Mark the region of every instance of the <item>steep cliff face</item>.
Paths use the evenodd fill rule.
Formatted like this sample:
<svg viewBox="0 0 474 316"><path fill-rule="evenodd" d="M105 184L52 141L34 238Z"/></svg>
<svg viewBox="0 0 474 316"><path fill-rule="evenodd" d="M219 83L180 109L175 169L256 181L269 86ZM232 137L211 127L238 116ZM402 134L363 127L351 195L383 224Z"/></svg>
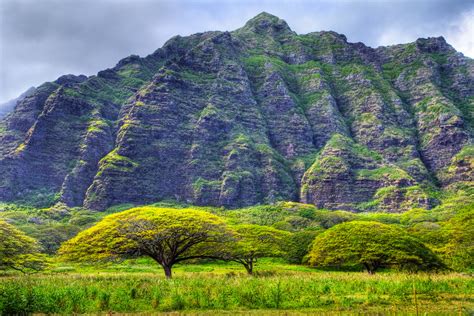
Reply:
<svg viewBox="0 0 474 316"><path fill-rule="evenodd" d="M348 43L344 36L333 32L318 32L299 36L281 19L262 12L243 27L233 32L209 32L170 39L164 46L145 58L131 56L122 60L113 68L99 72L97 76L64 76L51 83L45 83L17 104L14 111L0 122L0 200L13 200L36 194L56 194L59 200L71 206L83 205L89 208L101 210L119 203L144 203L167 199L183 201L195 204L234 207L285 200L302 201L329 209L402 211L415 206L428 208L436 202L432 193L458 183L473 185L474 61L458 53L441 38L420 39L413 43L373 49L360 43Z"/></svg>

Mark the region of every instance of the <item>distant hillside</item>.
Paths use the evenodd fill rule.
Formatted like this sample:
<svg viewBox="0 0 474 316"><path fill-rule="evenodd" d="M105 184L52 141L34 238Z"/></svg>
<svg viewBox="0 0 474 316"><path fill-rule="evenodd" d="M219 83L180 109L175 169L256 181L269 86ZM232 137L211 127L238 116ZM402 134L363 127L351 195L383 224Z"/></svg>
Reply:
<svg viewBox="0 0 474 316"><path fill-rule="evenodd" d="M0 119L7 115L8 113L12 112L17 103L21 101L28 96L32 95L35 91L35 87L30 87L28 90L23 93L18 97L1 104L0 105Z"/></svg>

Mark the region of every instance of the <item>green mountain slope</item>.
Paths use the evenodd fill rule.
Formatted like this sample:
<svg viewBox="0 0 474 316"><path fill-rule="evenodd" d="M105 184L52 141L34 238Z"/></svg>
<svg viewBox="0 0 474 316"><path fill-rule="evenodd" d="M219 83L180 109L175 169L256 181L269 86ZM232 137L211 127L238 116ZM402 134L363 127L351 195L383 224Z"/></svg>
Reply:
<svg viewBox="0 0 474 316"><path fill-rule="evenodd" d="M120 203L145 203L169 199L200 205L239 207L282 200L301 201L327 209L403 211L416 206L430 208L437 204L437 191L456 189L460 184L472 187L474 159L473 141L474 119L474 61L457 52L442 38L420 39L413 43L372 49L361 43L348 43L345 36L332 32L320 32L298 35L282 20L264 12L247 22L245 26L232 32L208 32L170 39L163 47L146 57L129 56L115 66L90 77L68 75L41 86L17 104L14 111L0 121L0 200L9 201L49 194L68 205L101 210Z"/></svg>

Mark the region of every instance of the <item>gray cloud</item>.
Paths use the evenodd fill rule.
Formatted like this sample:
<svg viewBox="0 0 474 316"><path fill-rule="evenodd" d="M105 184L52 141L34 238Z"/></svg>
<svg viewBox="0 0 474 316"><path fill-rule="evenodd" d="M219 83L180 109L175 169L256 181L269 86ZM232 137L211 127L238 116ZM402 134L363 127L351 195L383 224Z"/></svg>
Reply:
<svg viewBox="0 0 474 316"><path fill-rule="evenodd" d="M395 0L349 1L324 0L320 1L214 1L92 0L2 0L0 6L0 101L5 101L18 95L30 86L53 80L63 74L70 73L91 75L102 69L113 66L118 60L131 54L147 55L162 45L168 39L176 34L184 35L211 30L232 30L241 26L249 19L264 10L285 19L296 32L301 33L323 30L332 30L345 34L351 42L361 41L370 46L388 45L412 41L419 37L437 36L442 35L456 48L468 56L474 57L473 37L474 2L470 0L439 0L399 1Z"/></svg>

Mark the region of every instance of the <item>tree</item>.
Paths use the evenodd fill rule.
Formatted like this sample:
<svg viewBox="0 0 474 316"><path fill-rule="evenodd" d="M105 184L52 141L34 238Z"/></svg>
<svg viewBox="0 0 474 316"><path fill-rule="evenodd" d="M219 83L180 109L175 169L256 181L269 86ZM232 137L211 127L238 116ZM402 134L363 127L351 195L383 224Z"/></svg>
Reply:
<svg viewBox="0 0 474 316"><path fill-rule="evenodd" d="M313 219L319 222L320 226L326 229L330 228L338 224L349 221L355 220L357 216L351 212L345 211L334 211L322 210L318 210L314 212Z"/></svg>
<svg viewBox="0 0 474 316"><path fill-rule="evenodd" d="M284 253L283 247L286 240L291 234L291 233L270 227L251 224L234 225L233 228L235 241L227 245L223 255L224 259L242 264L245 268L248 274L253 274L253 268L258 259L264 257L275 257L283 255Z"/></svg>
<svg viewBox="0 0 474 316"><path fill-rule="evenodd" d="M21 231L4 221L0 220L0 269L14 269L25 273L31 270L41 270L45 264L45 259L44 255L40 253L40 248L36 240L26 235Z"/></svg>
<svg viewBox="0 0 474 316"><path fill-rule="evenodd" d="M22 226L21 228L27 232L31 236L35 238L41 246L43 252L49 255L55 255L62 242L66 241L76 235L81 229L77 226L69 224L51 222L40 225L32 224Z"/></svg>
<svg viewBox="0 0 474 316"><path fill-rule="evenodd" d="M457 210L460 213L448 220L443 230L444 234L448 239L446 244L440 249L445 260L449 267L455 270L461 271L464 270L472 270L474 267L474 213L472 210L474 209L474 205L472 202L470 206L471 207Z"/></svg>
<svg viewBox="0 0 474 316"><path fill-rule="evenodd" d="M373 274L378 269L384 267L396 267L414 270L418 269L441 268L442 264L432 251L419 241L401 229L392 225L382 224L382 223L366 221L353 221L337 225L329 229L315 238L312 249L309 254L310 258L310 264L314 266L341 266L358 264L364 266L369 274Z"/></svg>
<svg viewBox="0 0 474 316"><path fill-rule="evenodd" d="M284 247L285 251L285 258L288 262L293 263L300 264L305 262L307 258L308 253L315 238L321 231L319 230L304 230L293 233L286 242Z"/></svg>
<svg viewBox="0 0 474 316"><path fill-rule="evenodd" d="M82 232L62 245L59 252L64 259L75 261L101 261L114 260L144 256L149 256L162 266L167 278L171 278L173 265L182 261L199 258L215 257L214 251L220 243L230 240L230 233L222 220L218 216L202 211L191 209L171 209L152 207L138 207L119 213L107 216L94 226Z"/></svg>

